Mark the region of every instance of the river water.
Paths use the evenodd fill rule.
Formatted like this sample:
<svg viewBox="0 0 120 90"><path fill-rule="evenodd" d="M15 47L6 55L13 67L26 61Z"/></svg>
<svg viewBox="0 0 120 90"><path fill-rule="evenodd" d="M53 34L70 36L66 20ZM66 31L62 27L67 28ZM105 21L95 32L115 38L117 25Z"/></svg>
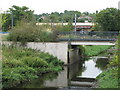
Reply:
<svg viewBox="0 0 120 90"><path fill-rule="evenodd" d="M108 64L108 59L104 57L92 57L88 60L84 61L80 61L73 64L69 66L65 66L63 70L64 71L62 71L58 73L49 73L44 75L37 79L33 80L30 81L25 83L18 86L20 88L39 88L39 90L78 90L82 89L84 90L88 89L87 90L91 89L91 87L93 87L95 79L102 71L106 69L106 65Z"/></svg>

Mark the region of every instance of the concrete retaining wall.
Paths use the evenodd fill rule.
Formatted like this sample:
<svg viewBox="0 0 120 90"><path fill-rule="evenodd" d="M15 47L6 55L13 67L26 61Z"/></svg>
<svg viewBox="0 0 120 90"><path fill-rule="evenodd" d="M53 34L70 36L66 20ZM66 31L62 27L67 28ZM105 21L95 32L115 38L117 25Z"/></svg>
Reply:
<svg viewBox="0 0 120 90"><path fill-rule="evenodd" d="M29 48L37 50L48 53L56 57L61 60L66 64L68 64L68 56L67 58L68 52L68 43L66 42L61 42L63 43L59 42L61 43L57 42L52 43L50 42L45 43L39 42L29 42L26 44L26 48ZM12 42L1 42L1 44L4 44L10 46L8 45L12 45ZM19 46L19 42L17 45Z"/></svg>
<svg viewBox="0 0 120 90"><path fill-rule="evenodd" d="M77 49L73 48L75 49L70 49L69 52L69 64L71 64L75 63L75 62L80 60L80 56L79 49L75 48Z"/></svg>
<svg viewBox="0 0 120 90"><path fill-rule="evenodd" d="M67 59L68 45L69 44L65 42L63 43L50 43L52 42L44 43L30 42L28 43L27 44L27 48L30 48L42 51L42 52L46 52L56 57L61 60L66 64L68 64L68 59L67 61L68 57Z"/></svg>
<svg viewBox="0 0 120 90"><path fill-rule="evenodd" d="M48 53L56 57L62 61L63 61L65 65L71 64L79 60L80 60L80 56L79 49L76 48L70 49L68 47L68 43L66 42L52 42L54 43L50 42L44 42L46 43L38 42L28 42L25 47L28 48L29 48L43 52ZM13 44L13 42L2 42L2 44L8 45L8 46ZM17 43L17 47L18 46L21 44ZM69 51L67 50L69 49Z"/></svg>

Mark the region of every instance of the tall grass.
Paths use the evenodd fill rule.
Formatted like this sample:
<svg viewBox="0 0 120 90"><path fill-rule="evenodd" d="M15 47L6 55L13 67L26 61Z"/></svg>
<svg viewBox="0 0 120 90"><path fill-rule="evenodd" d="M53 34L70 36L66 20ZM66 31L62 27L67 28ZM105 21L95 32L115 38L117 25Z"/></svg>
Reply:
<svg viewBox="0 0 120 90"><path fill-rule="evenodd" d="M98 55L103 52L107 51L108 49L112 47L113 46L107 45L87 45L89 46L84 46L85 48L85 54L88 56L94 56Z"/></svg>
<svg viewBox="0 0 120 90"><path fill-rule="evenodd" d="M119 80L118 77L118 68L111 68L113 69L109 69L100 74L97 78L99 84L99 88L118 88L119 87L118 80Z"/></svg>
<svg viewBox="0 0 120 90"><path fill-rule="evenodd" d="M63 62L59 60L55 57L52 57L54 56L48 54L48 53L39 52L31 49L27 49L18 47L9 47L3 46L3 61L2 59L3 66L2 70L3 70L2 76L3 88L7 88L15 86L18 84L19 84L24 81L32 79L37 78L44 73L51 72L57 72L61 70L62 70L62 68Z"/></svg>
<svg viewBox="0 0 120 90"><path fill-rule="evenodd" d="M56 31L48 31L48 27L44 25L42 26L38 26L34 24L36 23L30 22L32 23L28 23L26 22L23 21L19 22L17 26L13 28L15 29L11 30L11 32L8 37L8 40L17 42L18 41L23 43L30 42L47 42L52 41L50 42L55 41L57 40L57 38Z"/></svg>
<svg viewBox="0 0 120 90"><path fill-rule="evenodd" d="M98 77L97 75L97 79L99 84L99 88L120 88L120 78L119 74L120 70L119 66L118 62L119 64L118 60L118 56L115 56L113 60L111 61L110 62L107 66L108 66L108 69L107 70L102 72Z"/></svg>
<svg viewBox="0 0 120 90"><path fill-rule="evenodd" d="M108 69L100 74L97 78L99 84L99 88L120 88L120 73L119 75L120 69L119 59L119 55L118 52L120 52L116 50L114 53L114 57L113 58L107 66L108 66ZM120 44L116 44L116 48L120 48L117 46ZM119 42L118 40L117 43Z"/></svg>

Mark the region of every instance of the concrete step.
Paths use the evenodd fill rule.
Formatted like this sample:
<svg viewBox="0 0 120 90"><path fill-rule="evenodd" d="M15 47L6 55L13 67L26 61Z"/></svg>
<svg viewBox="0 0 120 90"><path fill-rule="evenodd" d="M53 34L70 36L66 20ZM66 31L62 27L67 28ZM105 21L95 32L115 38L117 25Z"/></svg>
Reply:
<svg viewBox="0 0 120 90"><path fill-rule="evenodd" d="M92 82L96 81L95 78L83 77L75 77L77 78L73 78L72 81L76 81L85 82Z"/></svg>
<svg viewBox="0 0 120 90"><path fill-rule="evenodd" d="M94 82L86 82L74 81L70 81L70 85L74 86L72 85L79 86L84 86L89 87L93 86Z"/></svg>
<svg viewBox="0 0 120 90"><path fill-rule="evenodd" d="M81 87L69 86L71 87L62 88L56 89L59 90L92 90L92 88L86 87Z"/></svg>

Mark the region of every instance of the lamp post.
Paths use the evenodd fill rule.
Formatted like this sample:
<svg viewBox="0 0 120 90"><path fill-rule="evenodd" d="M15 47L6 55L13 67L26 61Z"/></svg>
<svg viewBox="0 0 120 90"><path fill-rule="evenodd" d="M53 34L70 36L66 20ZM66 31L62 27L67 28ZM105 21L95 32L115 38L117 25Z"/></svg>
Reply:
<svg viewBox="0 0 120 90"><path fill-rule="evenodd" d="M74 21L75 24L74 31L76 34L76 13L75 16L75 23Z"/></svg>
<svg viewBox="0 0 120 90"><path fill-rule="evenodd" d="M14 19L13 12L13 11L11 13L11 24L13 30Z"/></svg>
<svg viewBox="0 0 120 90"><path fill-rule="evenodd" d="M3 13L8 14L12 15L11 16L11 26L13 30L14 23L14 19L13 12L14 11L10 12L7 11Z"/></svg>

